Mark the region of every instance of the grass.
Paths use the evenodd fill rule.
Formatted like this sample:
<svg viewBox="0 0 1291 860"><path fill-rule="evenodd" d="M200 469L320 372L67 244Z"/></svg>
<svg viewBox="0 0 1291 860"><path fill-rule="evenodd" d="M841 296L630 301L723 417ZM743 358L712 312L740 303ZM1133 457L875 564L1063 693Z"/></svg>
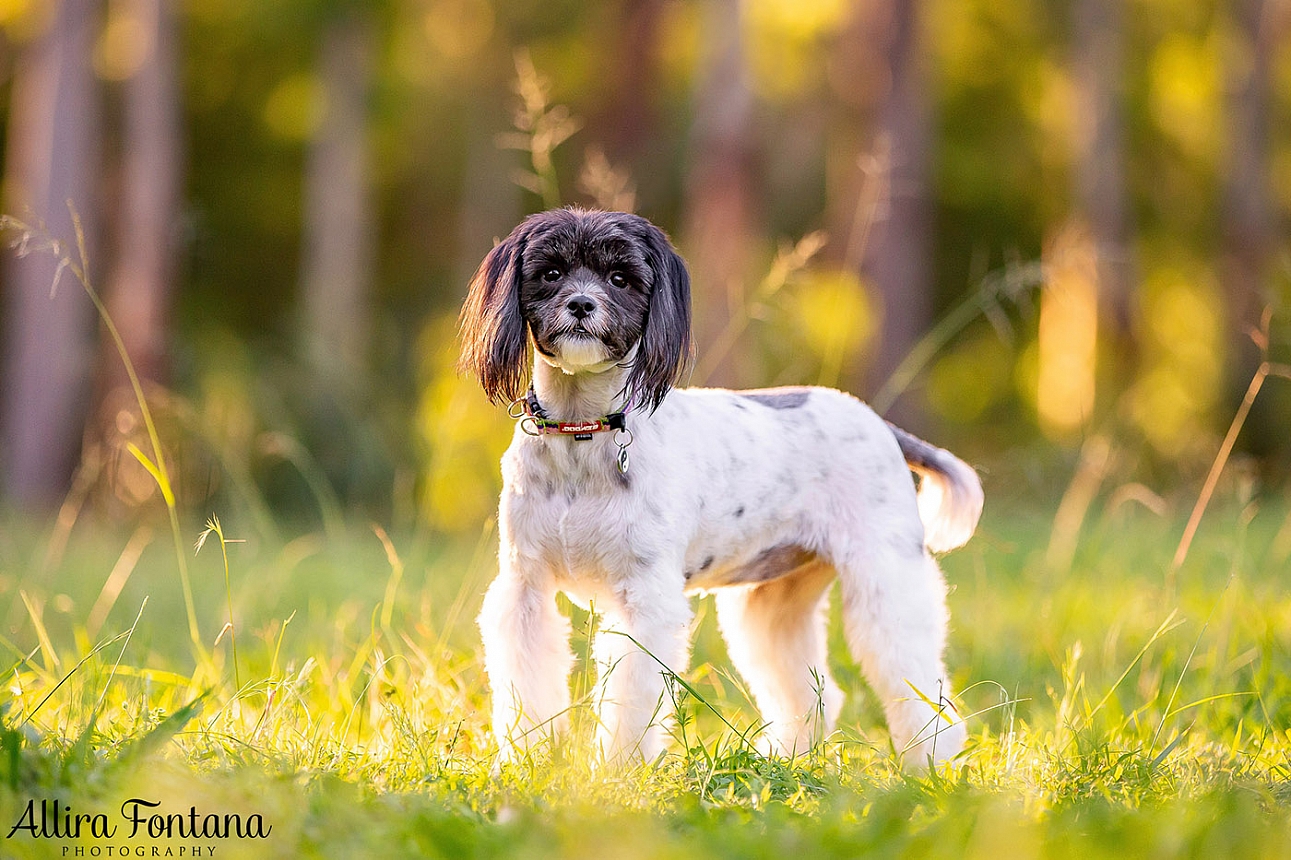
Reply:
<svg viewBox="0 0 1291 860"><path fill-rule="evenodd" d="M966 755L939 772L912 776L896 768L878 710L833 626L834 673L849 694L840 729L815 751L792 761L762 758L741 737L756 732L756 715L728 666L708 603L698 604L695 664L676 689L682 739L659 765L612 773L594 768L581 741L592 729L586 708L576 708L574 740L495 773L473 615L493 565L491 532L474 541L423 544L367 530L301 537L280 545L238 540L236 517L227 517L217 535L227 556L202 553L192 562L194 600L211 644L194 649L167 546L84 524L74 532L57 567L31 576L44 552L39 528L6 528L0 541L0 606L6 606L3 647L10 653L0 735L0 826L19 824L29 800L56 799L78 813L102 812L123 828L110 840L39 838L22 829L0 843L0 856L64 856L63 848L212 846L224 857L783 856L794 853L923 857L1290 856L1291 599L1286 594L1285 511L1241 504L1221 486L1173 582L1168 574L1190 499L1164 517L1133 505L1090 512L1068 568L1045 560L1053 518L1043 511L992 509L973 544L945 559L954 629L949 657L973 734ZM126 838L119 807L133 796L160 801L166 813L260 814L272 829L266 839ZM134 566L93 638L85 625L122 553ZM585 656L590 624L576 616L575 648ZM576 693L591 688L583 660L574 679Z"/></svg>

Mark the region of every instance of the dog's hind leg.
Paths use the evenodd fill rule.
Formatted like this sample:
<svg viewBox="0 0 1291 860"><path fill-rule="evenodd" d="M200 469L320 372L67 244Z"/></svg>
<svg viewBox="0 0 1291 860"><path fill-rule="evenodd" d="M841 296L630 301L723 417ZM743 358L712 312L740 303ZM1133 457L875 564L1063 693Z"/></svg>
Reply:
<svg viewBox="0 0 1291 860"><path fill-rule="evenodd" d="M950 702L952 691L943 663L947 624L944 581L936 563L920 542L870 531L856 551L834 562L840 577L846 638L870 685L883 704L894 747L906 763L917 767L951 758L960 751L966 733L963 724Z"/></svg>
<svg viewBox="0 0 1291 860"><path fill-rule="evenodd" d="M488 588L478 620L483 639L485 663L493 698L493 727L503 760L511 760L531 746L549 739L566 728L569 703L569 674L574 660L569 645L570 623L557 609L554 592L537 588L504 569Z"/></svg>
<svg viewBox="0 0 1291 860"><path fill-rule="evenodd" d="M784 755L802 754L831 731L842 703L842 694L828 672L826 641L826 593L835 576L834 568L816 559L786 575L768 582L719 589L715 592L719 623L732 661L749 688L766 724L764 738L772 753Z"/></svg>

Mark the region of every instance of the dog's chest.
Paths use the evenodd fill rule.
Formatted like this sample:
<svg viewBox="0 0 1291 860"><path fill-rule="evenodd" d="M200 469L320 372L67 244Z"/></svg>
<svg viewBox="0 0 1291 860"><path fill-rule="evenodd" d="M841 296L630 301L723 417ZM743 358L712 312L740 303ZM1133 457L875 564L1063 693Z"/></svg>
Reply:
<svg viewBox="0 0 1291 860"><path fill-rule="evenodd" d="M512 543L524 555L539 561L562 580L610 580L645 562L633 540L639 531L632 522L631 486L615 469L612 450L602 451L589 444L557 439L557 445L535 446L518 454L507 476L504 492L504 510ZM573 444L587 445L584 449L571 449Z"/></svg>

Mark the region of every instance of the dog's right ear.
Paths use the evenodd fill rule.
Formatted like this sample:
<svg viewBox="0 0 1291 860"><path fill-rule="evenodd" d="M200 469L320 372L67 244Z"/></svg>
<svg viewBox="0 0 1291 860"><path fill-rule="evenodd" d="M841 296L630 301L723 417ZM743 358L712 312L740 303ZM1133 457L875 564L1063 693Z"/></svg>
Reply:
<svg viewBox="0 0 1291 860"><path fill-rule="evenodd" d="M527 329L521 312L520 295L522 260L528 232L523 225L493 248L472 278L458 324L461 351L458 366L459 372L469 372L476 376L491 402L506 403L522 396L527 374Z"/></svg>
<svg viewBox="0 0 1291 860"><path fill-rule="evenodd" d="M686 265L664 233L645 219L629 216L654 274L644 331L626 383L630 402L638 403L650 412L654 411L681 375L691 355L691 340L690 278Z"/></svg>

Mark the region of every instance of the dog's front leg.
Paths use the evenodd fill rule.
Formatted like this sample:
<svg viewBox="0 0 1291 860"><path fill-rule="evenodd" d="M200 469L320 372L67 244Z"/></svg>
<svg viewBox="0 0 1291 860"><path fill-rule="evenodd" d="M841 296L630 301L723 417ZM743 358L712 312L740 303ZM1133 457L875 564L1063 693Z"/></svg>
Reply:
<svg viewBox="0 0 1291 860"><path fill-rule="evenodd" d="M493 727L502 760L512 760L536 744L549 739L566 729L569 701L568 677L573 663L569 644L570 622L557 610L554 589L543 588L504 564L504 569L488 588L478 620L484 645L485 666L493 697Z"/></svg>
<svg viewBox="0 0 1291 860"><path fill-rule="evenodd" d="M615 606L605 607L605 625L596 640L595 653L600 678L599 727L598 740L603 758L610 763L625 763L632 760L653 761L663 750L667 737L667 724L673 714L673 703L667 695L665 681L667 674L685 672L688 663L690 607L679 585L674 591L654 588L623 589Z"/></svg>

